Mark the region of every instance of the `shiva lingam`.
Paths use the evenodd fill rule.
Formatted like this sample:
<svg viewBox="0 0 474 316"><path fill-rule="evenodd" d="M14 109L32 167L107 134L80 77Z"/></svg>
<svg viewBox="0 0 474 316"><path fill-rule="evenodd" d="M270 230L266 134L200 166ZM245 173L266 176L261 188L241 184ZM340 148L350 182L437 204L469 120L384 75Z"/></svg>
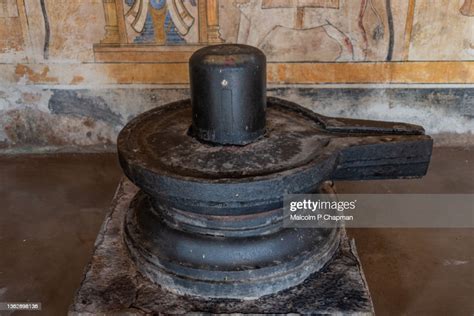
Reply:
<svg viewBox="0 0 474 316"><path fill-rule="evenodd" d="M128 178L141 189L132 201L124 223L125 241L129 254L140 273L169 291L203 297L249 299L256 298L297 285L329 262L339 245L341 228L337 226L326 228L288 228L283 226L283 198L285 194L318 193L322 183L328 180L346 180L411 178L426 175L432 149L432 139L425 135L422 127L410 124L329 117L315 113L297 104L277 98L266 96L266 57L259 49L250 46L228 44L205 47L195 52L189 62L191 98L158 107L136 117L121 132L118 139L118 152L121 165Z"/></svg>

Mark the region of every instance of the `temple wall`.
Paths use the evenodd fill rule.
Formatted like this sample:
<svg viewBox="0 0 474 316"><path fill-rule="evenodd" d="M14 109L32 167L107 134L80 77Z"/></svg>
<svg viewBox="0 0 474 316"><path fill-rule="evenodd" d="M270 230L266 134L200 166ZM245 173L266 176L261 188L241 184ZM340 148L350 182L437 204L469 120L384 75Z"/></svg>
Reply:
<svg viewBox="0 0 474 316"><path fill-rule="evenodd" d="M0 147L4 150L76 146L104 148L113 148L117 133L130 118L152 107L188 96L187 60L194 50L207 45L221 43L242 43L257 46L267 54L269 93L298 102L322 114L404 121L424 125L429 133L444 135L465 135L449 137L450 142L463 140L474 132L474 0L148 0L0 0Z"/></svg>

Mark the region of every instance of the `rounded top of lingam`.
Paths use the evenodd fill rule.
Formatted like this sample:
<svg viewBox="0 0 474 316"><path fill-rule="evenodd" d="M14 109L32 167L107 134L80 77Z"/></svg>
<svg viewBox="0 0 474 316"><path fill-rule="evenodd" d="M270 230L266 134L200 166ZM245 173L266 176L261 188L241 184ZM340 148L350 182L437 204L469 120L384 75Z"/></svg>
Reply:
<svg viewBox="0 0 474 316"><path fill-rule="evenodd" d="M190 58L189 65L191 92L191 98L193 117L191 131L193 136L203 141L221 145L245 145L253 142L260 138L265 132L266 116L266 57L260 50L252 46L236 44L225 44L205 47L195 52Z"/></svg>

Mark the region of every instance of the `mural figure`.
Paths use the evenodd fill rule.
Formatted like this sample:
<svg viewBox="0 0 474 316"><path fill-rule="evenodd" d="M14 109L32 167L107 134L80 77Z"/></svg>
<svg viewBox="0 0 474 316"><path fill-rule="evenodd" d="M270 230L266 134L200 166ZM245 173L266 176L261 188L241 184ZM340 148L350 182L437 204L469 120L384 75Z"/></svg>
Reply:
<svg viewBox="0 0 474 316"><path fill-rule="evenodd" d="M170 46L184 44L196 44L219 43L223 42L220 36L219 27L218 0L102 0L104 6L105 24L105 35L100 44L103 48L115 44L154 44L158 46Z"/></svg>
<svg viewBox="0 0 474 316"><path fill-rule="evenodd" d="M130 8L125 15L126 20L136 32L141 34L133 40L136 43L155 43L160 45L169 44L181 44L186 42L184 38L189 32L195 21L195 19L188 10L183 0L125 0L125 2ZM192 6L196 7L196 1L188 1Z"/></svg>
<svg viewBox="0 0 474 316"><path fill-rule="evenodd" d="M467 16L474 16L474 1L472 0L465 0L464 3L460 9L461 14Z"/></svg>
<svg viewBox="0 0 474 316"><path fill-rule="evenodd" d="M386 33L391 35L391 31L385 32L389 25L385 26L385 19L390 23L390 19L378 10L373 0L356 0L352 1L332 0L251 0L241 1L236 2L241 14L238 36L238 42L260 47L272 58L277 60L279 55L288 60L315 61L360 61L367 60L369 43L383 43L389 46L389 37ZM386 55L379 57L385 60ZM385 14L391 14L388 9ZM297 46L298 50L291 49Z"/></svg>

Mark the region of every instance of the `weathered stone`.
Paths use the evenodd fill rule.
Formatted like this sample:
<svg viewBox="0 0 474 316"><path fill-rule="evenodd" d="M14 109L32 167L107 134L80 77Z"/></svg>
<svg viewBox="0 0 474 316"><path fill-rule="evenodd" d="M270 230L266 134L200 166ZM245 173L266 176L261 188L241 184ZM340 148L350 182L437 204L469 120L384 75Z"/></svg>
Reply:
<svg viewBox="0 0 474 316"><path fill-rule="evenodd" d="M92 89L56 89L33 86L1 86L0 91L0 148L12 150L28 147L32 149L50 146L60 147L77 146L76 151L84 150L87 145L110 150L109 144L115 144L118 132L127 122L138 114L157 106L189 97L189 90L184 88L149 88L123 87ZM428 134L434 134L435 145L461 145L474 142L474 88L450 88L446 87L432 88L348 88L307 86L305 87L281 87L268 89L268 95L295 101L314 111L328 116L362 118L391 121L403 121L415 124L422 124Z"/></svg>
<svg viewBox="0 0 474 316"><path fill-rule="evenodd" d="M369 314L373 313L373 306L361 266L355 248L355 244L344 235L338 251L331 261L319 272L312 275L300 285L256 300L210 299L188 296L182 296L166 291L158 285L153 283L139 274L130 259L123 241L123 221L130 202L138 189L127 180L123 180L118 188L111 207L97 238L92 259L85 272L84 278L70 308L69 315L76 315L125 312L134 315L165 313L300 313L308 314L331 313L352 313Z"/></svg>

